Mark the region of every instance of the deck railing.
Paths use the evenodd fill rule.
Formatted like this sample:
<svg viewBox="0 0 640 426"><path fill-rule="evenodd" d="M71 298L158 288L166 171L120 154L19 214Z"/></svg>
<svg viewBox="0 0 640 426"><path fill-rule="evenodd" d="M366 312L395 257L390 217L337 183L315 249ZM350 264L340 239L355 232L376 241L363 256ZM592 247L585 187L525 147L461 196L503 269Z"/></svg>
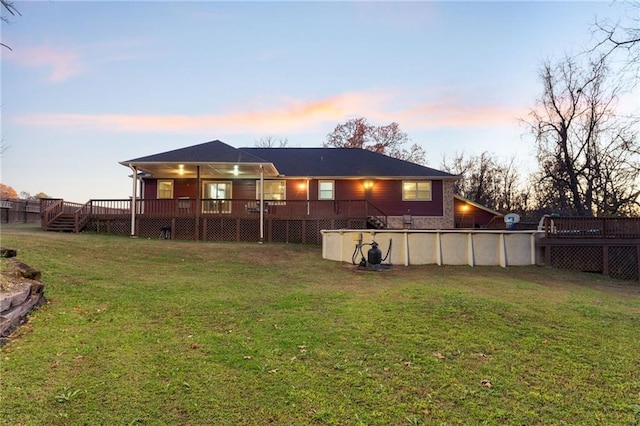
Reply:
<svg viewBox="0 0 640 426"><path fill-rule="evenodd" d="M51 225L55 220L57 218L64 215L69 215L74 217L74 232L79 232L89 219L89 215L90 203L82 204L65 201L61 199L46 198L48 199L41 199L41 223L42 229L49 229Z"/></svg>
<svg viewBox="0 0 640 426"><path fill-rule="evenodd" d="M596 218L574 217L545 217L543 224L543 228L546 238L556 238L560 239L571 238L640 238L640 217L622 218Z"/></svg>
<svg viewBox="0 0 640 426"><path fill-rule="evenodd" d="M176 199L144 199L135 201L136 215L143 215L147 217L172 218L219 215L227 215L231 217L255 217L260 214L259 202L254 199L206 199L198 200L186 198ZM346 218L375 216L386 224L386 215L380 210L366 200L341 200L315 201L295 200L277 201L269 200L263 202L262 209L266 217L289 218ZM91 200L89 204L89 215L94 218L106 219L120 217L131 214L132 200Z"/></svg>

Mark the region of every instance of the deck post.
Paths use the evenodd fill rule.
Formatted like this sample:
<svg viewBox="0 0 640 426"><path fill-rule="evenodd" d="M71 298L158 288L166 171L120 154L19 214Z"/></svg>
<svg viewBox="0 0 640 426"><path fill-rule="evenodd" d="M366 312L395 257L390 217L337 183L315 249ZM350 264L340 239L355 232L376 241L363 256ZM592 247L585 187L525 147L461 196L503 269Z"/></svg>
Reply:
<svg viewBox="0 0 640 426"><path fill-rule="evenodd" d="M263 243L264 239L264 168L263 164L260 164L260 187L259 208L260 232L259 243Z"/></svg>
<svg viewBox="0 0 640 426"><path fill-rule="evenodd" d="M201 184L201 176L200 165L197 165L196 168L197 171L196 176L196 181L197 181L196 185L197 191L196 189L195 212L195 239L196 241L200 239L199 230L200 219L201 209L201 191L202 193Z"/></svg>
<svg viewBox="0 0 640 426"><path fill-rule="evenodd" d="M136 218L135 214L136 206L137 192L138 178L138 174L136 166L130 166L133 172L133 178L131 203L130 207L131 213L131 218L130 235L131 237L135 236L136 228Z"/></svg>

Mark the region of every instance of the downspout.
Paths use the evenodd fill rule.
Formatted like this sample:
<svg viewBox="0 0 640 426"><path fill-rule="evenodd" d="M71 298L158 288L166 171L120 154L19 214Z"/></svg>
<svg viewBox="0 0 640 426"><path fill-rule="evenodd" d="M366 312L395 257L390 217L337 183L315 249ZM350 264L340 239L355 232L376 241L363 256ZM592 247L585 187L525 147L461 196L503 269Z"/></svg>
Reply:
<svg viewBox="0 0 640 426"><path fill-rule="evenodd" d="M264 167L261 163L260 168L260 192L259 203L260 225L260 234L259 243L262 244L264 240L264 182Z"/></svg>
<svg viewBox="0 0 640 426"><path fill-rule="evenodd" d="M135 222L136 215L135 214L136 211L137 197L138 173L136 167L129 165L133 172L133 178L131 204L131 215L130 236L133 237L136 235Z"/></svg>

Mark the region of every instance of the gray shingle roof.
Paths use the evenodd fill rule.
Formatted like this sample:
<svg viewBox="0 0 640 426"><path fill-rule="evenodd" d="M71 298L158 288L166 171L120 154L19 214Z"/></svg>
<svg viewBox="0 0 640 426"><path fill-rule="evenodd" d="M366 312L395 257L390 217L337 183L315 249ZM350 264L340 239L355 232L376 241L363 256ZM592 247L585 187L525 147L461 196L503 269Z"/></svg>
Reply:
<svg viewBox="0 0 640 426"><path fill-rule="evenodd" d="M288 176L340 177L355 176L380 177L425 177L456 178L456 176L442 171L401 160L359 148L239 148L244 152L256 156L273 163L281 174Z"/></svg>
<svg viewBox="0 0 640 426"><path fill-rule="evenodd" d="M164 162L177 163L181 162L190 163L264 163L265 161L250 154L237 149L219 140L216 140L200 144L142 157L122 162L125 163L149 163Z"/></svg>
<svg viewBox="0 0 640 426"><path fill-rule="evenodd" d="M281 175L307 177L348 177L352 176L373 177L423 177L449 179L455 179L457 176L435 169L390 157L367 150L355 148L235 148L219 140L213 141L121 162L121 164L166 163L272 163Z"/></svg>

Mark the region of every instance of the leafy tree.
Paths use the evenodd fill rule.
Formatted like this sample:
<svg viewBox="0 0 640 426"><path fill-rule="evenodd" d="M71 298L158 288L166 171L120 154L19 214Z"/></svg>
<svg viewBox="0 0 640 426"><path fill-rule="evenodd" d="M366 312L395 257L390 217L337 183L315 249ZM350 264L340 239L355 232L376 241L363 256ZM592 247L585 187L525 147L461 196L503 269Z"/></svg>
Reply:
<svg viewBox="0 0 640 426"><path fill-rule="evenodd" d="M31 195L29 192L21 191L20 194L20 199L29 200L38 200L44 198L50 198L46 193L42 192L40 192L35 195Z"/></svg>
<svg viewBox="0 0 640 426"><path fill-rule="evenodd" d="M418 164L426 164L426 153L424 149L416 143L406 148L404 146L410 142L410 140L407 134L401 131L398 123L393 122L385 126L376 126L369 124L366 118L361 117L349 120L342 124L337 125L333 131L327 135L327 146L347 148L360 148L368 150Z"/></svg>
<svg viewBox="0 0 640 426"><path fill-rule="evenodd" d="M557 63L545 62L539 71L544 90L525 122L535 137L539 170L539 189L545 193L540 195L540 201L560 212L585 216L598 215L619 215L631 211L638 205L640 168L640 145L638 141L635 121L618 116L615 112L616 100L622 86L608 82L609 70L605 60L601 58L580 63L578 57L567 57Z"/></svg>
<svg viewBox="0 0 640 426"><path fill-rule="evenodd" d="M0 198L5 199L17 199L18 195L14 188L10 186L0 183Z"/></svg>

